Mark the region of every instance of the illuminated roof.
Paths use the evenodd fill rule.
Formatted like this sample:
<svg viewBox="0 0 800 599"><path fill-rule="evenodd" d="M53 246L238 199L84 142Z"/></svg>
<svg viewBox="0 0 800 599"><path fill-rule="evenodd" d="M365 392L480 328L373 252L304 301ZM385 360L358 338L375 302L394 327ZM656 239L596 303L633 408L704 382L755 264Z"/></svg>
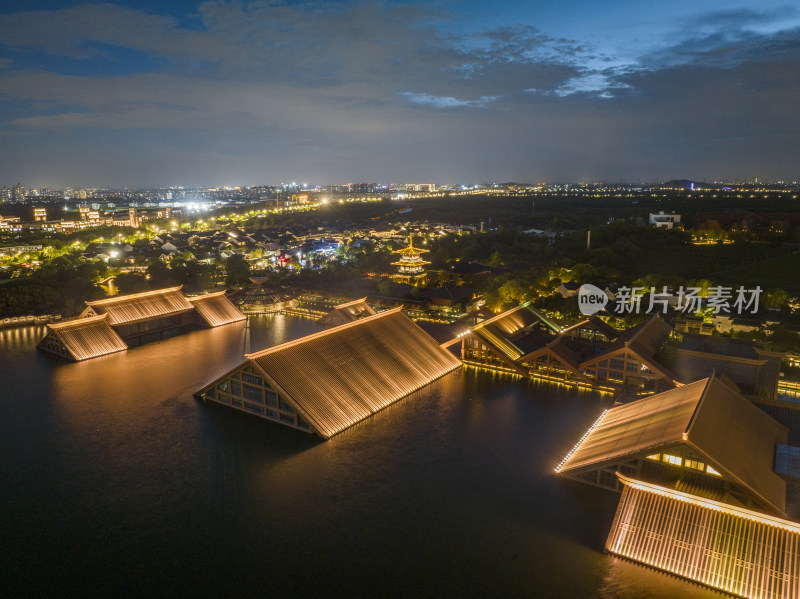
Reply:
<svg viewBox="0 0 800 599"><path fill-rule="evenodd" d="M426 253L430 250L422 249L413 246L413 240L411 236L409 236L409 245L405 248L394 250L393 254L394 253L400 254L403 256L418 256L423 253Z"/></svg>
<svg viewBox="0 0 800 599"><path fill-rule="evenodd" d="M328 438L459 367L461 363L453 354L444 349L402 313L397 308L246 356L295 406L321 436Z"/></svg>
<svg viewBox="0 0 800 599"><path fill-rule="evenodd" d="M560 332L560 327L534 308L528 302L475 325L472 331L490 345L499 350L501 357L514 361L554 340L554 335Z"/></svg>
<svg viewBox="0 0 800 599"><path fill-rule="evenodd" d="M337 325L351 322L369 316L375 315L376 311L366 302L366 297L352 301L336 305L332 311L318 319L318 323L326 325Z"/></svg>
<svg viewBox="0 0 800 599"><path fill-rule="evenodd" d="M687 385L610 409L603 414L558 468L557 472L563 473L596 468L657 453L662 449L684 444L704 456L725 478L746 488L762 502L783 514L785 503L785 483L773 470L776 443L786 443L788 430L745 399L728 383L717 377L710 377Z"/></svg>
<svg viewBox="0 0 800 599"><path fill-rule="evenodd" d="M606 544L606 551L742 597L770 597L774 599L797 599L800 588L800 524L648 483L619 476L624 488Z"/></svg>
<svg viewBox="0 0 800 599"><path fill-rule="evenodd" d="M220 291L202 296L187 298L189 303L193 306L204 321L210 326L215 327L247 319L230 301L225 295L225 291Z"/></svg>
<svg viewBox="0 0 800 599"><path fill-rule="evenodd" d="M582 321L561 330L562 333L566 335L577 329L586 328L591 328L601 333L610 339L614 339L622 333L595 315L592 315Z"/></svg>
<svg viewBox="0 0 800 599"><path fill-rule="evenodd" d="M181 286L109 298L85 303L95 312L109 315L109 324L113 326L124 325L161 317L173 315L194 310L193 306L187 300L181 292Z"/></svg>
<svg viewBox="0 0 800 599"><path fill-rule="evenodd" d="M48 324L48 335L39 343L39 348L56 353L61 353L50 348L53 336L60 343L72 359L79 361L125 350L127 346L119 336L109 325L107 321L107 314L99 316L77 319L65 322Z"/></svg>

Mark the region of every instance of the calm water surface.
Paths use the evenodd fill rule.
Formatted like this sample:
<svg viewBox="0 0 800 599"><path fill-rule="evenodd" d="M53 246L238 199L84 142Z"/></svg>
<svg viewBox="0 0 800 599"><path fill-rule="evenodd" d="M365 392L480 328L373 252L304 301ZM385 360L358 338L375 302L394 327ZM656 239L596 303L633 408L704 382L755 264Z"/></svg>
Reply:
<svg viewBox="0 0 800 599"><path fill-rule="evenodd" d="M721 594L601 553L619 495L552 478L552 469L603 409L596 396L542 386L472 369L460 369L329 441L192 398L193 392L242 360L244 325L198 331L84 363L67 363L34 351L45 329L38 327L0 331L0 531L2 535L1 584L5 596L121 595L429 597L717 597ZM265 316L252 320L253 351L319 330L313 321L283 316Z"/></svg>

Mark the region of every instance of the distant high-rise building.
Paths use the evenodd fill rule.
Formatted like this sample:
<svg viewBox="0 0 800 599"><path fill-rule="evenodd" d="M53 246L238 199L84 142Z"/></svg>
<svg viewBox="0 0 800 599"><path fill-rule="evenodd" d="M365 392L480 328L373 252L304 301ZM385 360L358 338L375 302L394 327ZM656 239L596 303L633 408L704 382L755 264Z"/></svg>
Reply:
<svg viewBox="0 0 800 599"><path fill-rule="evenodd" d="M12 198L12 191L10 188L3 186L0 190L0 203L10 202Z"/></svg>
<svg viewBox="0 0 800 599"><path fill-rule="evenodd" d="M348 191L351 193L371 193L375 191L376 187L376 183L348 183Z"/></svg>
<svg viewBox="0 0 800 599"><path fill-rule="evenodd" d="M437 185L430 183L417 183L413 184L406 184L406 191L427 192L433 192L437 190Z"/></svg>
<svg viewBox="0 0 800 599"><path fill-rule="evenodd" d="M18 182L12 189L12 198L14 202L19 202L21 203L25 201L26 192L24 187Z"/></svg>

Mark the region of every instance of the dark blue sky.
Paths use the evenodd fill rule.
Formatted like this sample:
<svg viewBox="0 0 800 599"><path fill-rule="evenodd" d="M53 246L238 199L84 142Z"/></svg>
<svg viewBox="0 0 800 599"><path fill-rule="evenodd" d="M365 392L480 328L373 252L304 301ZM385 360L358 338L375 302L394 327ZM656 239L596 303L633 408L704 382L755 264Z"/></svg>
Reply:
<svg viewBox="0 0 800 599"><path fill-rule="evenodd" d="M16 2L3 4L0 20L0 185L21 182L29 187L199 185L245 185L282 182L409 181L463 182L510 181L659 181L674 178L800 180L800 10L795 3L717 1L526 1L344 2Z"/></svg>

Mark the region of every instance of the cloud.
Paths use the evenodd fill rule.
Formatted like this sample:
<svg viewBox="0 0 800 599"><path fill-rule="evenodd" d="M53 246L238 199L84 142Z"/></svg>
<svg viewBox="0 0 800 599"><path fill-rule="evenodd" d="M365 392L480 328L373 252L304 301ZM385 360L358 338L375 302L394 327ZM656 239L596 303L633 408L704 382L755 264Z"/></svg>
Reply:
<svg viewBox="0 0 800 599"><path fill-rule="evenodd" d="M408 99L408 101L414 104L432 106L438 108L480 107L484 107L489 103L497 99L497 96L484 96L475 100L464 100L451 97L434 96L429 94L423 94L408 92L402 92L400 95Z"/></svg>
<svg viewBox="0 0 800 599"><path fill-rule="evenodd" d="M124 182L131 164L151 183L191 182L219 183L219 173L252 173L252 184L292 176L320 181L385 178L470 179L530 180L621 177L635 179L704 175L721 177L755 160L776 174L791 170L800 119L793 107L799 102L797 80L800 35L797 30L777 29L778 13L723 12L706 15L699 26L644 55L624 60L579 41L565 39L524 23L462 30L448 25L453 16L438 6L371 3L204 2L199 6L197 25L190 29L172 17L111 5L82 5L60 10L0 15L1 47L9 58L0 58L0 128L5 139L15 138L0 155L0 178L23 179L19 172L42 176L30 156L41 156L41 164L69 164L63 175L112 173ZM95 65L111 63L102 76L92 74ZM710 172L685 173L695 168Z"/></svg>

